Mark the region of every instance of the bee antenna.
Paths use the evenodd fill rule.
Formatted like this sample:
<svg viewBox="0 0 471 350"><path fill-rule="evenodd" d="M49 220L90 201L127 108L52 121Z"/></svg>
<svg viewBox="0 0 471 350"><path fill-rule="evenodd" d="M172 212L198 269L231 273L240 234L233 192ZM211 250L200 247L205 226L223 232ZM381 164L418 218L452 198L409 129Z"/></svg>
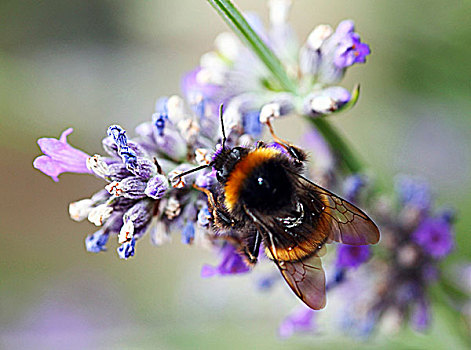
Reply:
<svg viewBox="0 0 471 350"><path fill-rule="evenodd" d="M195 168L189 170L177 175L170 180L174 180L180 178L189 174L206 168L213 165L209 164L207 165L205 165L199 166Z"/></svg>
<svg viewBox="0 0 471 350"><path fill-rule="evenodd" d="M224 149L225 148L226 138L224 125L223 116L223 111L224 105L222 104L220 104L219 111L219 115L221 124L223 140L222 138L222 149Z"/></svg>

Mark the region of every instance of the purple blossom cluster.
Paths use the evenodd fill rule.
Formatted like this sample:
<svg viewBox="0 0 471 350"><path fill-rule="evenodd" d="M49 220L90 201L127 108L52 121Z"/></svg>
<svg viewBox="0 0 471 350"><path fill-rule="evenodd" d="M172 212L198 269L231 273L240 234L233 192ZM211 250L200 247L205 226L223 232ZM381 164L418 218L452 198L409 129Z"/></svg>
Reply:
<svg viewBox="0 0 471 350"><path fill-rule="evenodd" d="M73 129L66 130L59 140L48 138L39 139L38 143L45 154L34 161L34 166L57 181L58 175L64 172L90 173L106 181L105 188L92 196L70 204L69 211L71 218L76 221L87 220L100 228L85 239L86 250L96 253L106 250L106 245L110 236L117 236L119 246L117 250L120 257L126 259L134 255L136 242L149 231L153 243L159 245L169 241L171 232L181 232L182 242L189 244L196 242L203 245L211 246L211 233L208 229L210 216L204 194L192 187L207 188L216 181L214 172L210 170L203 171L172 181L175 176L199 164L209 164L216 145L215 140L220 139L220 132L217 106L201 99L196 105L185 106L184 100L177 96L157 100L152 121L141 124L135 130L137 137L130 139L122 126L113 125L108 128L108 136L103 139L102 143L106 156L97 155L90 156L68 144L65 138ZM252 138L244 133L241 125L233 124L227 127L229 138L227 142L233 145L253 142ZM229 247L222 247L223 260L233 259L240 264L240 271L248 269L235 251Z"/></svg>
<svg viewBox="0 0 471 350"><path fill-rule="evenodd" d="M183 90L190 100L203 98L225 103L227 114L243 123L246 131L256 137L260 135L260 123L271 117L277 117L291 113L303 114L317 117L339 111L352 99L352 93L337 84L342 80L348 68L358 63L364 63L370 52L369 46L361 42L359 34L355 32L353 20L343 20L335 30L328 25L317 25L302 45L298 45L298 40L287 20L291 2L284 0L269 0L270 16L269 28L265 28L259 17L252 13L246 14L246 19L258 34L280 59L290 77L298 84L296 93L284 91L273 79L271 75L254 54L244 46L234 34L226 32L222 33L215 39L215 50L201 56L200 65L183 79Z"/></svg>
<svg viewBox="0 0 471 350"><path fill-rule="evenodd" d="M389 331L398 331L404 322L409 322L414 330L423 331L427 329L431 319L430 302L427 288L439 279L439 262L454 250L453 211L445 208L432 210L433 201L429 186L425 181L414 177L399 176L396 183L396 199L382 197L373 199L370 211L374 216L381 229L382 237L377 256L373 256L370 246L338 246L336 259L331 276L326 286L334 303L342 305L340 314L341 323L346 331L362 337L368 336L379 324ZM299 308L280 325L280 334L292 334L286 330L315 331L317 322L312 319L322 313ZM358 180L347 178L344 182L344 189L353 189L352 184L360 184ZM357 201L361 191L355 190L357 196L349 197L349 191L343 193L353 201ZM303 311L303 318L294 317Z"/></svg>
<svg viewBox="0 0 471 350"><path fill-rule="evenodd" d="M399 176L396 183L396 202L388 201L383 198L377 199L374 205L376 218L382 229L382 242L381 247L384 257L365 267L370 279L375 281L375 288L371 289L368 298L358 298L359 303L362 307L363 313L351 313L349 317L353 329L366 333L370 332L374 325L380 324L380 320L388 319L389 326L396 330L407 320L415 330L424 331L430 323L430 302L427 290L439 277L439 261L452 252L454 246L453 217L449 210L443 209L433 210L432 196L428 184L423 180L411 177Z"/></svg>

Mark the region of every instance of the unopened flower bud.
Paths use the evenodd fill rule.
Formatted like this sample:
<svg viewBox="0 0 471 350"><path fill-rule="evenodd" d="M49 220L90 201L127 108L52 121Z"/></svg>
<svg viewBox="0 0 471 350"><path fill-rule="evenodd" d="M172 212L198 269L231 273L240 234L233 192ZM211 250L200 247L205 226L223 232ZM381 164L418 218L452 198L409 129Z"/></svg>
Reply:
<svg viewBox="0 0 471 350"><path fill-rule="evenodd" d="M101 251L105 251L106 247L105 246L108 240L109 235L108 234L103 232L103 230L100 230L90 235L85 239L85 244L87 252L98 253Z"/></svg>
<svg viewBox="0 0 471 350"><path fill-rule="evenodd" d="M268 3L269 9L270 23L274 26L286 24L292 1L290 0L271 0Z"/></svg>
<svg viewBox="0 0 471 350"><path fill-rule="evenodd" d="M117 251L120 258L125 259L125 260L134 255L135 251L135 241L136 240L132 239L131 240L124 243L119 247L118 247Z"/></svg>
<svg viewBox="0 0 471 350"><path fill-rule="evenodd" d="M185 115L184 110L184 103L182 98L176 95L172 95L174 96L169 97L167 101L167 107L168 119L174 124L176 124L183 119Z"/></svg>
<svg viewBox="0 0 471 350"><path fill-rule="evenodd" d="M148 179L153 176L157 173L157 169L154 163L151 161L145 158L141 157L137 157L135 163L127 165L127 169L134 174L144 179Z"/></svg>
<svg viewBox="0 0 471 350"><path fill-rule="evenodd" d="M111 215L113 208L110 207L106 204L101 204L91 210L88 216L89 221L97 226L101 226Z"/></svg>
<svg viewBox="0 0 471 350"><path fill-rule="evenodd" d="M69 214L71 218L75 221L82 221L87 218L89 214L92 209L94 204L93 200L89 199L84 199L79 201L75 202L69 204Z"/></svg>
<svg viewBox="0 0 471 350"><path fill-rule="evenodd" d="M158 174L149 180L145 189L144 192L147 196L152 198L154 199L158 199L162 198L169 187L167 178L163 175Z"/></svg>
<svg viewBox="0 0 471 350"><path fill-rule="evenodd" d="M181 214L181 205L179 201L174 197L170 197L167 204L165 208L165 214L169 220L172 220Z"/></svg>
<svg viewBox="0 0 471 350"><path fill-rule="evenodd" d="M306 44L310 49L314 50L318 50L322 45L326 39L332 35L333 31L332 27L328 25L319 25L314 28L314 29L310 34L307 39Z"/></svg>
<svg viewBox="0 0 471 350"><path fill-rule="evenodd" d="M277 103L268 103L263 106L260 111L259 119L262 124L266 124L269 119L276 118L280 116L280 105Z"/></svg>
<svg viewBox="0 0 471 350"><path fill-rule="evenodd" d="M134 225L131 219L126 219L118 235L118 243L121 244L123 243L131 240L133 236L134 232Z"/></svg>
<svg viewBox="0 0 471 350"><path fill-rule="evenodd" d="M104 188L112 195L117 196L115 197L123 196L127 198L133 199L137 199L145 197L144 191L146 187L146 183L141 178L132 176L126 178L119 182L112 182Z"/></svg>
<svg viewBox="0 0 471 350"><path fill-rule="evenodd" d="M98 176L102 178L104 178L108 175L109 175L110 171L109 167L100 155L96 154L93 156L88 158L86 162L86 164L87 168Z"/></svg>
<svg viewBox="0 0 471 350"><path fill-rule="evenodd" d="M217 51L221 54L226 58L230 60L236 59L239 53L240 49L240 42L234 34L230 32L221 32L216 38L214 42Z"/></svg>

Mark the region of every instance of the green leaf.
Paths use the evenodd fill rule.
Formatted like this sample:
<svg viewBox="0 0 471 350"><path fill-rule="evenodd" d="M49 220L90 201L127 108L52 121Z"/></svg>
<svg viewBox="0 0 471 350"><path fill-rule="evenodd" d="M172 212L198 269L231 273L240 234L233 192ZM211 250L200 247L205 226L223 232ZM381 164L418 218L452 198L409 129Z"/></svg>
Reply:
<svg viewBox="0 0 471 350"><path fill-rule="evenodd" d="M360 85L358 84L356 84L353 89L351 94L351 98L349 102L344 105L335 112L334 113L340 112L342 111L346 111L354 107L357 102L359 98L360 92Z"/></svg>

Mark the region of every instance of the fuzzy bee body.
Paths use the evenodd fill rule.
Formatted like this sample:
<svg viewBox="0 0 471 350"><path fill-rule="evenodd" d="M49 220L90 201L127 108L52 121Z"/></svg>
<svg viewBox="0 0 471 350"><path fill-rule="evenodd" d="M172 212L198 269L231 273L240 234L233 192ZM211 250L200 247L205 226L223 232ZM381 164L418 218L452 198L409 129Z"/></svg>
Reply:
<svg viewBox="0 0 471 350"><path fill-rule="evenodd" d="M250 264L256 264L260 246L263 242L266 255L275 262L285 280L298 297L313 309L322 309L325 305L325 276L319 255L319 251L327 241L334 241L355 245L375 244L379 239L379 230L368 216L352 204L311 182L302 176L306 154L295 146L279 143L273 148L261 143L255 148L237 147L230 149L223 147L215 156L211 164L216 171L218 183L206 192L214 230L222 236L229 236L238 243L241 254L245 255Z"/></svg>
<svg viewBox="0 0 471 350"><path fill-rule="evenodd" d="M182 176L211 166L216 172L217 183L210 188L195 187L206 194L215 238L225 239L235 245L249 264L256 264L262 243L266 254L276 265L287 283L298 297L307 305L313 309L322 309L326 304L325 289L325 276L319 253L325 244L332 241L353 245L376 244L379 240L379 230L373 221L360 209L329 191L313 183L302 175L306 158L305 151L276 137L269 119L266 123L276 143L268 146L262 142L258 142L256 147L227 147L221 107L220 114L222 133L222 147L214 154L211 162L178 175L172 181L179 180Z"/></svg>

